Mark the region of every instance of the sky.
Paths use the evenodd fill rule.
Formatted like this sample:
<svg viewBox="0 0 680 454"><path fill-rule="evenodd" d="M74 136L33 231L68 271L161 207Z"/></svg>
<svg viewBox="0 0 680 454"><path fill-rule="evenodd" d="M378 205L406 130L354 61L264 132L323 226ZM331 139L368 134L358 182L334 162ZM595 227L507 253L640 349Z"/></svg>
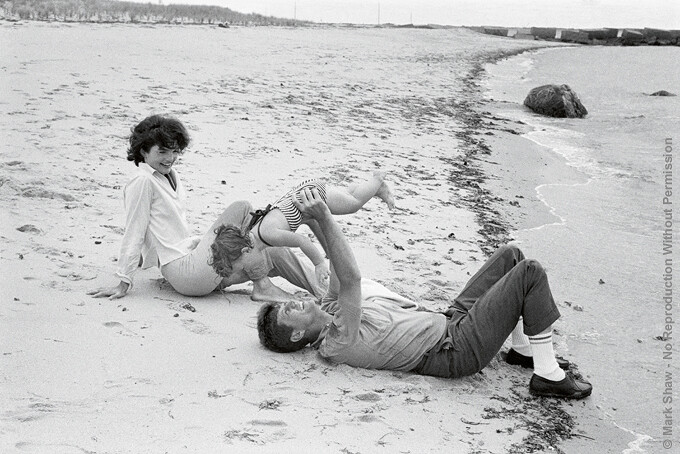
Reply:
<svg viewBox="0 0 680 454"><path fill-rule="evenodd" d="M384 23L407 24L476 25L533 26L550 26L576 28L615 27L680 29L680 0L419 0L203 0L158 0L164 3L203 4L223 6L242 13L257 13L265 15L319 22L370 24Z"/></svg>

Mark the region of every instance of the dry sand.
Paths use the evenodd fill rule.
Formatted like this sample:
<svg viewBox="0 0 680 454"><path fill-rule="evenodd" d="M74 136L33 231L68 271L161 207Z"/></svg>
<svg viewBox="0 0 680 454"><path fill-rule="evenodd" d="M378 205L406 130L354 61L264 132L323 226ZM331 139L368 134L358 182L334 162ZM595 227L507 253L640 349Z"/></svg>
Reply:
<svg viewBox="0 0 680 454"><path fill-rule="evenodd" d="M496 360L481 374L458 381L401 373L357 369L325 363L311 350L289 355L271 353L259 346L254 322L258 304L249 300L249 284L201 298L186 298L174 292L155 268L138 273L134 290L121 301L96 300L84 295L89 288L114 284L115 262L123 230L122 187L135 169L125 158L125 138L130 127L150 113L173 113L189 127L194 141L177 168L188 190L189 222L200 235L228 203L245 198L260 207L303 176L320 175L342 185L380 169L387 171L401 209L391 212L375 200L354 216L339 219L355 249L363 274L433 309L444 308L497 243L506 241L506 226L499 217L474 158L485 155L489 115L479 115L476 81L482 62L535 44L491 37L464 30L299 29L37 24L0 24L0 64L3 92L1 130L5 143L0 160L1 249L0 254L0 451L37 453L278 452L527 452L559 449L560 436L580 435L597 439L599 435L578 424L578 414L594 415L587 401L572 404L528 397L529 373Z"/></svg>

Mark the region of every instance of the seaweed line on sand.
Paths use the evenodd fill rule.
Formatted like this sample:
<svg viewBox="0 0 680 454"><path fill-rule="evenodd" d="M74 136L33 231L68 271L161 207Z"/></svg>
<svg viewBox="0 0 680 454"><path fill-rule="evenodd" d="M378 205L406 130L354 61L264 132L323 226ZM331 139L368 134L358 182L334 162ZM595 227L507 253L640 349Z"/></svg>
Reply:
<svg viewBox="0 0 680 454"><path fill-rule="evenodd" d="M452 109L457 119L462 122L462 130L456 133L456 137L460 140L462 153L454 157L443 156L439 159L451 165L449 180L456 188L463 189L465 194L461 199L476 215L476 219L481 228L478 232L481 236L480 247L488 257L500 246L512 240L509 235L510 225L493 206L493 203L502 200L483 187L486 177L475 161L480 153L487 155L491 153L491 149L481 136L488 128L483 120L487 118L494 118L487 112L479 112L478 108L484 102L478 82L485 72L484 65L543 47L530 47L520 49L480 53L472 57L472 67L462 79L464 94L459 101L448 101L448 108Z"/></svg>
<svg viewBox="0 0 680 454"><path fill-rule="evenodd" d="M568 439L575 435L573 428L575 424L575 419L563 409L563 402L555 399L528 396L520 390L525 386L520 377L512 377L513 386L511 390L511 396L492 396L491 398L500 402L499 406L488 406L484 408L483 419L491 419L511 417L520 423L514 429L521 428L529 433L520 443L514 443L509 447L507 452L513 454L522 454L538 452L549 450L560 454L564 454L557 444L562 440Z"/></svg>

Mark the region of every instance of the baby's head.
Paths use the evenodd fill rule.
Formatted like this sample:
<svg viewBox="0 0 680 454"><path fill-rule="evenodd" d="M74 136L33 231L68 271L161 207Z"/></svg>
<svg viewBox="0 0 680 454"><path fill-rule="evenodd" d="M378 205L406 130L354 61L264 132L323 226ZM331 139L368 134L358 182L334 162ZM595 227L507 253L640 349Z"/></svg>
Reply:
<svg viewBox="0 0 680 454"><path fill-rule="evenodd" d="M128 161L134 161L135 165L145 161L142 151L149 151L152 147L156 145L160 148L174 150L178 149L181 151L187 147L190 141L190 137L185 127L179 120L169 117L158 115L153 115L146 118L130 130L131 134L129 138L130 145L127 157Z"/></svg>
<svg viewBox="0 0 680 454"><path fill-rule="evenodd" d="M237 260L245 253L250 251L253 247L249 231L244 231L234 225L221 225L215 231L216 236L211 246L212 255L210 264L218 275L224 277L228 277L233 272L233 264Z"/></svg>

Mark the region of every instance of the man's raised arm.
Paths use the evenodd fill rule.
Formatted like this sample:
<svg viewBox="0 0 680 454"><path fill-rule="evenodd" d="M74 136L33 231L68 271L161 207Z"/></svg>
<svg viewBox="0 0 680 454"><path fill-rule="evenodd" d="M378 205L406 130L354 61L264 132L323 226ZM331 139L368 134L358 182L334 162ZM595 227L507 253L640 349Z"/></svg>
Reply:
<svg viewBox="0 0 680 454"><path fill-rule="evenodd" d="M298 201L296 196L292 197L293 202L303 214L316 220L325 238L327 252L340 286L339 293L339 300L360 304L361 296L361 276L358 265L348 242L340 227L333 217L328 207L316 190L307 188L299 193L302 202Z"/></svg>

